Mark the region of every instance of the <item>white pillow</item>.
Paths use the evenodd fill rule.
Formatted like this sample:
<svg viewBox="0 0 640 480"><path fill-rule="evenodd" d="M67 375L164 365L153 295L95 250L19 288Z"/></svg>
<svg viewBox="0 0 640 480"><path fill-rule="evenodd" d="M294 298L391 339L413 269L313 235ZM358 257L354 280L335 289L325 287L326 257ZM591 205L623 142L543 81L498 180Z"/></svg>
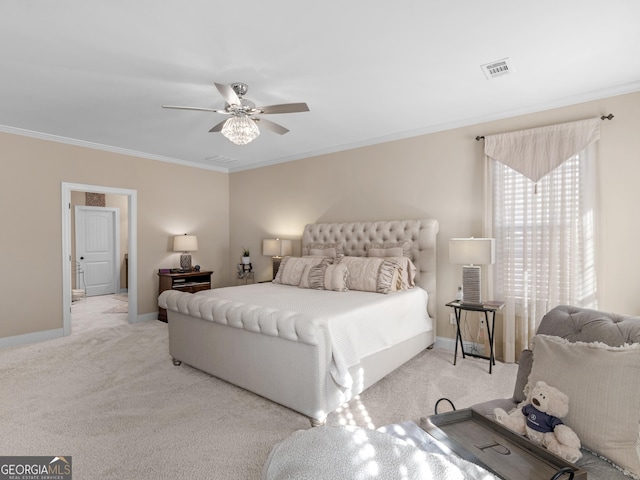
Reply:
<svg viewBox="0 0 640 480"><path fill-rule="evenodd" d="M533 364L525 393L538 381L542 380L557 388L569 396L569 413L562 421L574 430L580 439L583 447L606 458L619 467L635 475L640 476L640 344L625 345L620 347L612 347L602 343L571 342L557 336L537 335L532 338Z"/></svg>

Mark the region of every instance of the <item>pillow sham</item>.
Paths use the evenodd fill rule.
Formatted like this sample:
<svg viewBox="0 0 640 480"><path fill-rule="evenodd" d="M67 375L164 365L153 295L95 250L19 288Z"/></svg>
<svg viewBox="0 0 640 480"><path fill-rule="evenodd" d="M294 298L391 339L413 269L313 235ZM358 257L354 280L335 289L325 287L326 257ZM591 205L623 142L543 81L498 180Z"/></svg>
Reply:
<svg viewBox="0 0 640 480"><path fill-rule="evenodd" d="M335 248L326 248L324 249L309 249L308 257L309 256L321 256L334 258L337 256L337 252Z"/></svg>
<svg viewBox="0 0 640 480"><path fill-rule="evenodd" d="M367 257L400 257L404 255L402 247L396 247L394 248L371 248L367 249Z"/></svg>
<svg viewBox="0 0 640 480"><path fill-rule="evenodd" d="M391 251L386 254L378 255L376 256L383 256L388 257L393 256L405 256L411 258L411 251L412 241L405 241L403 242L393 242L371 243L367 244L366 246L367 256L375 256L370 254L369 255L369 250L377 251L382 250L389 250L398 248L402 249L402 255L397 255L397 251Z"/></svg>
<svg viewBox="0 0 640 480"><path fill-rule="evenodd" d="M306 245L307 251L316 250L335 249L336 254L343 254L343 248L342 243L327 243L313 242Z"/></svg>
<svg viewBox="0 0 640 480"><path fill-rule="evenodd" d="M640 344L635 344L612 347L602 343L571 342L557 336L537 335L532 338L533 364L525 393L540 379L568 394L570 400L569 413L562 421L574 430L580 439L583 447L609 460L618 467L640 477L639 429L640 415Z"/></svg>
<svg viewBox="0 0 640 480"><path fill-rule="evenodd" d="M348 269L345 265L322 263L317 265L309 265L305 266L300 282L299 287L304 288L308 288L321 290L344 291L348 291L347 285Z"/></svg>
<svg viewBox="0 0 640 480"><path fill-rule="evenodd" d="M333 263L332 259L324 257L295 257L285 256L281 261L278 271L273 281L275 283L286 285L299 286L305 266L309 265L313 266L323 263Z"/></svg>

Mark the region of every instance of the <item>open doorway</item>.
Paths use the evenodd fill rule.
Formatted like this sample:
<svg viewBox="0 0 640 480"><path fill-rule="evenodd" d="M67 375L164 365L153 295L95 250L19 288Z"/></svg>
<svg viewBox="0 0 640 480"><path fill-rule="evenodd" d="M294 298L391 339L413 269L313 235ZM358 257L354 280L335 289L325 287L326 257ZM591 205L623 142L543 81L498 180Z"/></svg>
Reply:
<svg viewBox="0 0 640 480"><path fill-rule="evenodd" d="M133 190L101 186L81 184L75 184L62 182L62 235L63 253L62 257L63 267L63 328L65 337L71 334L71 306L73 294L77 289L73 288L78 279L78 267L82 271L82 267L78 261L75 250L74 213L72 198L78 192L89 192L99 194L122 196L126 202L127 219L126 224L127 235L126 244L123 248L126 252L125 267L118 270L122 272L116 284L126 287L128 306L127 323L136 323L137 317L137 192Z"/></svg>

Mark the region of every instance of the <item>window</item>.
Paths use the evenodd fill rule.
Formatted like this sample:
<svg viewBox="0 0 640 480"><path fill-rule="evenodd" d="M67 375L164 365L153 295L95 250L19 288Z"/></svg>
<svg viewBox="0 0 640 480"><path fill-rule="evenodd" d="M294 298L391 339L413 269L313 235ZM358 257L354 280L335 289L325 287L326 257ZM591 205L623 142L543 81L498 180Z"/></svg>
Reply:
<svg viewBox="0 0 640 480"><path fill-rule="evenodd" d="M533 296L530 290L554 303L558 302L595 308L596 283L594 249L594 213L592 208L584 208L584 197L589 193L587 174L581 170L588 170L586 154L578 154L567 160L535 185L529 179L502 163L494 160L493 188L494 192L493 216L494 220L493 235L496 239L497 262L494 268L494 290L496 298L505 299L509 297L521 302ZM581 156L584 162L581 169Z"/></svg>
<svg viewBox="0 0 640 480"><path fill-rule="evenodd" d="M487 207L486 234L496 240L496 260L490 285L494 298L505 302L503 313L503 344L505 361L514 361L516 353L529 346L529 341L543 315L559 303L597 309L595 222L595 144L599 137L599 118L485 137Z"/></svg>

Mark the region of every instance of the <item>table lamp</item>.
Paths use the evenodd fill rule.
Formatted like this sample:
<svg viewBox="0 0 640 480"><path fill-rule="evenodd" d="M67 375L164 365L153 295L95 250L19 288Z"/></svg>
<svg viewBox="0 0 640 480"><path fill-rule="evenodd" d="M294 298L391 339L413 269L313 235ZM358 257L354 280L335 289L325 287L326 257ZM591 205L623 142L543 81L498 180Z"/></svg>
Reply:
<svg viewBox="0 0 640 480"><path fill-rule="evenodd" d="M292 241L290 240L275 238L277 239L263 239L263 256L272 256L272 264L273 278L275 278L283 256L291 255L292 251Z"/></svg>
<svg viewBox="0 0 640 480"><path fill-rule="evenodd" d="M191 235L183 234L185 235L178 235L174 236L173 249L174 252L183 252L180 258L180 266L182 270L191 271L192 267L191 262L191 256L189 252L196 251L198 250L197 236Z"/></svg>
<svg viewBox="0 0 640 480"><path fill-rule="evenodd" d="M463 303L482 305L481 284L481 269L480 265L486 265L495 263L495 247L493 238L456 238L450 239L449 246L449 257L450 263L463 265Z"/></svg>

